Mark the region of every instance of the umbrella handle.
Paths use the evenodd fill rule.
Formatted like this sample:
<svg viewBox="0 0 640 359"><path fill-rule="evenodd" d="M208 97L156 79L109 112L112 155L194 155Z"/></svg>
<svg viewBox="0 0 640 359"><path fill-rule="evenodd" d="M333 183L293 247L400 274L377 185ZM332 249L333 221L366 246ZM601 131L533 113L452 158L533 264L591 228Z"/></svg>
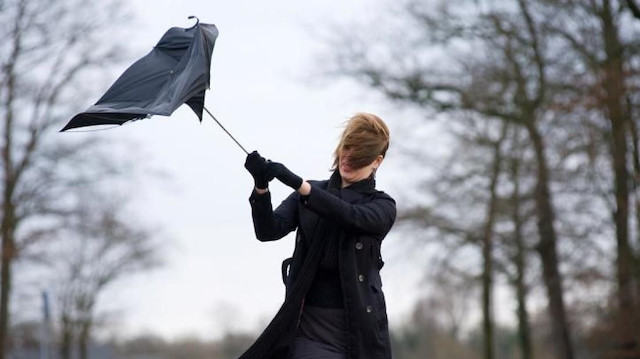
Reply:
<svg viewBox="0 0 640 359"><path fill-rule="evenodd" d="M204 109L214 120L235 142L248 156L249 154L249 153L226 129L211 113L207 108L203 106Z"/></svg>
<svg viewBox="0 0 640 359"><path fill-rule="evenodd" d="M188 16L188 19L192 19L195 18L196 20L196 24L191 27L191 28L185 30L189 30L196 27L197 25L198 27L199 22L199 18L196 16L191 15L193 16Z"/></svg>

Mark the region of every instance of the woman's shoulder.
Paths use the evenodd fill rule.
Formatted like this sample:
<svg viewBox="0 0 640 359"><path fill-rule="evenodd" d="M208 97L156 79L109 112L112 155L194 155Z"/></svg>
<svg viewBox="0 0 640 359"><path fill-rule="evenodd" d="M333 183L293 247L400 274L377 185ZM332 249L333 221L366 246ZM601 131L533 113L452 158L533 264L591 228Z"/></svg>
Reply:
<svg viewBox="0 0 640 359"><path fill-rule="evenodd" d="M393 197L387 193L381 190L376 189L373 194L374 197L380 199L389 200L394 202L395 204L395 201Z"/></svg>

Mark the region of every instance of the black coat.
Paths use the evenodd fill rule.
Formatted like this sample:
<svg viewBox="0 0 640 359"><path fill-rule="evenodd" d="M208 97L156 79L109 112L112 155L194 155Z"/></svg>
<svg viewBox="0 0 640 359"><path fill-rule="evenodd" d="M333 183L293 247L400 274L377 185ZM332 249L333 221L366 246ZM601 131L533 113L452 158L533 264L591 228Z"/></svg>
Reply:
<svg viewBox="0 0 640 359"><path fill-rule="evenodd" d="M336 171L328 181L310 181L312 188L310 196L300 196L296 191L286 198L273 212L270 193L259 195L254 191L250 198L254 226L257 238L262 241L278 240L297 228L295 248L292 258L283 262L283 273L286 285L285 301L272 321L252 346L242 355L241 359L257 358L286 359L290 357L290 348L297 326L304 298L314 278L325 247L329 241L337 241L339 270L342 285L348 331L348 357L356 359L390 359L391 353L386 308L379 271L384 264L380 254L381 243L395 221L396 213L395 201L388 195L375 189L375 180L365 179L340 190L340 174Z"/></svg>

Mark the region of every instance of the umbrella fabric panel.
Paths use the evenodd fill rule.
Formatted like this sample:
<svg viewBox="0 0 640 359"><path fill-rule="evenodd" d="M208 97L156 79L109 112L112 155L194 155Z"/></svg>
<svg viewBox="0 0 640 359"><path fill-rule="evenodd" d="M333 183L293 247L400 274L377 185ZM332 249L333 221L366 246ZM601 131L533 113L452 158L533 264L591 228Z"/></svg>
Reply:
<svg viewBox="0 0 640 359"><path fill-rule="evenodd" d="M197 24L196 26L186 29L175 27L168 30L150 53L133 64L120 76L95 105L75 116L62 131L72 128L102 124L121 124L129 120L143 118L153 115L163 115L168 116L183 103L187 103L201 119L204 102L204 93L210 83L209 79L211 56L218 33L217 27L211 24Z"/></svg>

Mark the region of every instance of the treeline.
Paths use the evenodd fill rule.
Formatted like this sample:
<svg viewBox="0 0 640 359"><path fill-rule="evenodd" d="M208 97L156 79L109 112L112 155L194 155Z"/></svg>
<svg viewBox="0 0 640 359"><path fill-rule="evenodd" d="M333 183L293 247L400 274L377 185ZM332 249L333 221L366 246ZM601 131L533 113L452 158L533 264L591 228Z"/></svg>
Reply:
<svg viewBox="0 0 640 359"><path fill-rule="evenodd" d="M431 296L439 297L446 292L450 301L469 294L468 288L475 288L476 307L481 308L482 358L492 359L498 356L496 311L512 310L517 327L518 357L528 359L540 356L532 333L532 306L547 309L544 342L551 358L640 358L640 163L639 120L640 12L635 0L484 0L409 1L388 10L395 15L382 17L374 24L368 23L361 29L355 24L335 34L329 54L334 58L330 73L352 78L398 106L400 116L387 119L404 130L393 137L412 166L416 185L411 187L401 217L409 236L432 249L429 265ZM450 135L424 136L425 128L434 121ZM496 290L510 292L511 302L495 301ZM450 318L451 328L461 325Z"/></svg>
<svg viewBox="0 0 640 359"><path fill-rule="evenodd" d="M406 322L402 323L395 323L391 330L392 348L394 359L444 359L449 358L482 359L483 335L482 325L477 325L466 330L457 332L437 318L434 311L444 309L440 305L426 298L416 304ZM235 359L250 346L257 336L258 332L248 332L234 331L226 333L216 340L204 340L197 337L186 337L168 340L153 334L147 334L115 339L97 340L93 339L88 347L89 357L97 359L180 359L186 357L193 359ZM15 358L34 359L39 357L41 348L39 339L41 323L26 322L13 327L12 336ZM517 327L497 326L495 330L496 346L496 359L521 358L520 353ZM551 354L550 348L545 345L545 326L544 313L535 314L532 323L532 341L536 354L534 358L539 359L548 358ZM52 353L52 358L60 358L59 353ZM73 357L77 357L79 353L74 350ZM60 346L56 340L54 347Z"/></svg>
<svg viewBox="0 0 640 359"><path fill-rule="evenodd" d="M173 340L166 340L154 334L147 334L118 339L108 339L100 340L92 338L87 346L87 356L91 358L128 359L179 359L187 357L194 359L210 359L237 358L255 339L258 334L234 332L227 333L217 340L203 340L196 337L186 337ZM41 323L33 322L25 322L15 325L12 329L12 334L10 338L13 348L11 357L25 359L36 359L41 357L42 343L39 339L41 334ZM63 358L60 352L55 350L49 353L48 358ZM78 358L81 354L77 348L73 348L70 354L72 358ZM58 339L51 343L51 348L59 348L62 344ZM62 338L59 334L54 338Z"/></svg>

